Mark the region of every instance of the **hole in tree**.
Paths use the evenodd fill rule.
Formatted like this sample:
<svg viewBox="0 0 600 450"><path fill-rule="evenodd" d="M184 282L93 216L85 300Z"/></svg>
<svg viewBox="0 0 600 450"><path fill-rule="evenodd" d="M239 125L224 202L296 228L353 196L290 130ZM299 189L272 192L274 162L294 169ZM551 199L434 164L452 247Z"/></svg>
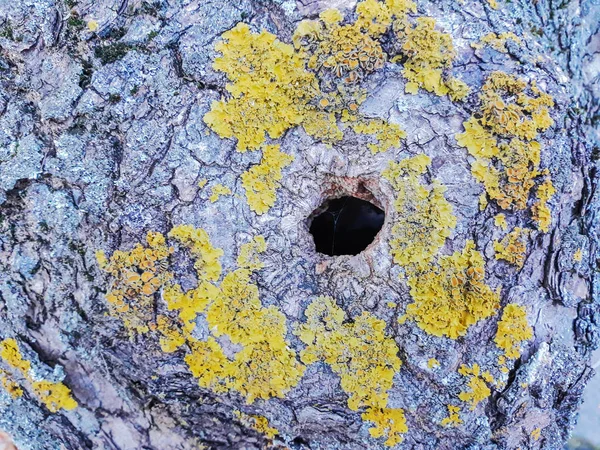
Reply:
<svg viewBox="0 0 600 450"><path fill-rule="evenodd" d="M355 255L361 252L372 242L383 225L385 217L384 211L367 201L354 197L347 196L339 198L327 200L313 215L310 232L313 236L317 252L332 256L341 255Z"/></svg>

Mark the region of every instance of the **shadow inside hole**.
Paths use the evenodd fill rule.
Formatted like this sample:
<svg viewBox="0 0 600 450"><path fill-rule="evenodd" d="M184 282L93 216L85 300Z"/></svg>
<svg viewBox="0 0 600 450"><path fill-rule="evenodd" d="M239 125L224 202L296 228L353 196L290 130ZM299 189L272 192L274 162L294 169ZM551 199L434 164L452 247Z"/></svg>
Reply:
<svg viewBox="0 0 600 450"><path fill-rule="evenodd" d="M384 211L367 201L354 197L346 196L340 198L328 200L315 212L310 227L310 232L313 236L317 252L331 256L342 255L355 255L361 252L373 241L383 225L385 217Z"/></svg>

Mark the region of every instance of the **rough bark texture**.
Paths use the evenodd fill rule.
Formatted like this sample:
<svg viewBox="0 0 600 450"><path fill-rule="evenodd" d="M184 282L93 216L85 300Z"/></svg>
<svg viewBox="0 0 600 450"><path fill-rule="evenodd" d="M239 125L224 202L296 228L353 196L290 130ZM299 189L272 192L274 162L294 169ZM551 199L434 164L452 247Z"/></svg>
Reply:
<svg viewBox="0 0 600 450"><path fill-rule="evenodd" d="M383 440L369 437L369 424L349 408L337 374L324 363L309 364L299 384L283 397L248 404L235 390L221 395L200 387L184 362L185 350L164 354L153 335L129 335L119 318L106 314L110 278L97 266L95 251L129 249L151 230L167 233L178 223L205 228L214 246L224 249L223 269L233 270L238 247L255 235L264 235L269 249L261 256L266 266L255 275L263 306L276 305L287 317L288 343L298 354L305 346L292 332L294 323L303 322L305 307L319 295L331 295L351 319L366 311L386 322L386 334L396 342L403 367L395 374L389 405L405 409L408 431L398 449L561 449L575 422L582 391L593 370L586 363L599 342L600 308L600 147L600 7L596 0L513 0L494 9L485 1L418 1L419 12L437 19L438 27L451 35L458 55L453 70L476 92L486 74L496 69L533 79L554 97L553 126L541 135L543 167L549 167L557 192L550 203L553 221L549 233L532 233L522 270L495 259L492 242L503 234L494 225L495 205L480 212L478 199L484 188L470 174L468 153L453 137L476 108L476 94L462 104L421 90L417 95L405 94L401 66L389 62L362 82L369 93L360 113L399 124L408 134L399 148L372 155L359 135L328 147L294 127L277 142L296 159L286 168L275 206L263 216L249 210L239 175L260 160L260 152L236 152L234 140L219 138L202 120L214 101L226 95L224 74L213 70L214 44L241 20L289 42L297 22L334 6L351 15L355 3L330 0L307 1L103 0L0 0L0 339L15 338L37 377L66 384L79 407L52 413L24 385L25 395L14 400L0 388L0 428L12 435L18 445L31 449L105 449L287 448L383 448ZM466 336L454 340L429 335L410 320L400 326L397 319L412 300L389 251L395 194L381 174L388 164L423 152L432 158L430 174L444 184L458 224L442 253L458 252L470 238L486 258L486 282L501 289L502 304L516 302L526 306L534 334L497 389L473 411L465 410L459 427L440 426L465 383L457 371L460 364L490 365L499 356L493 342L500 313L471 327ZM358 256L329 257L316 253L306 220L326 199L343 193L371 199L386 210L386 223L373 244ZM476 55L470 44L489 32L511 31L522 37L523 46L508 44L507 55L488 49ZM280 434L272 441L234 414L235 410L267 417ZM210 185L227 185L234 193L210 203ZM191 267L182 263L176 275L184 277ZM430 357L441 362L435 371L427 366ZM92 18L101 26L93 33L87 26ZM197 183L206 177L209 185L201 190ZM509 214L521 221L522 211ZM572 257L580 248L581 262Z"/></svg>

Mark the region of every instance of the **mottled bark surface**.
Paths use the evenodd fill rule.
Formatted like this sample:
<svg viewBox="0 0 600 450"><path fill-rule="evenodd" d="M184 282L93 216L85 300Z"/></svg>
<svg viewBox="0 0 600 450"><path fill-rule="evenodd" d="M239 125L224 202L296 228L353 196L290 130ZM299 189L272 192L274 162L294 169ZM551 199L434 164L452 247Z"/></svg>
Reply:
<svg viewBox="0 0 600 450"><path fill-rule="evenodd" d="M249 210L239 175L260 160L260 152L236 152L234 140L219 138L202 120L214 101L225 95L226 76L212 69L218 37L242 20L289 43L297 22L332 6L351 14L355 3L330 0L307 1L101 0L0 0L0 339L15 338L37 377L66 384L79 407L52 413L26 388L23 396L13 400L0 386L0 427L25 449L172 449L223 448L384 448L382 439L371 438L359 412L350 410L338 376L324 363L308 365L300 383L282 397L247 404L235 390L221 395L200 387L184 362L185 350L165 354L153 335L129 335L120 318L109 315L105 296L111 280L96 264L96 250L130 249L150 231L168 232L178 223L206 229L214 246L223 249L222 268L233 271L239 246L257 234L265 237L268 247L261 258L266 266L254 276L263 306L276 305L287 317L288 343L298 354L305 346L292 332L295 323L304 322L305 307L319 295L331 296L352 320L365 311L386 322L386 334L397 344L402 365L389 392L389 406L404 409L409 430L398 449L559 449L570 434L585 385L593 371L586 363L599 341L600 309L600 130L600 7L596 0L564 1L549 0L500 2L496 11L485 1L418 1L419 13L435 18L439 29L451 34L457 53L453 71L475 92L463 104L420 90L417 95L406 94L400 65L389 63L362 81L369 95L360 108L362 115L399 124L408 134L399 147L373 155L358 135L329 147L294 127L277 142L296 160L286 168L275 206L263 216ZM394 217L395 192L380 174L389 163L423 153L433 159L428 173L445 185L458 224L441 253L460 251L471 238L486 260L486 283L500 289L502 305L513 302L525 305L535 334L492 395L471 412L466 407L461 427L440 426L465 383L457 371L461 364L493 365L498 355L493 342L500 313L471 327L466 335L456 340L429 335L410 320L400 325L397 319L413 301L388 248ZM496 69L534 80L554 98L553 126L540 135L543 167L549 169L557 192L550 202L553 222L549 233L533 232L522 270L494 258L493 241L504 236L494 224L496 205L480 211L478 200L484 188L471 176L468 153L454 139L476 107L476 94L486 74ZM306 220L327 198L351 194L371 201L386 210L386 221L372 246L357 256L330 257L316 253ZM523 45L507 44L507 54L487 49L476 53L471 46L486 33L509 31L520 35ZM272 441L233 414L236 410L267 417L280 434ZM176 274L187 289L195 284L190 264L182 261ZM210 187L220 182L234 193L209 202ZM513 212L514 223L527 220L523 212ZM440 368L428 368L428 359L437 358ZM198 319L197 333L208 327Z"/></svg>

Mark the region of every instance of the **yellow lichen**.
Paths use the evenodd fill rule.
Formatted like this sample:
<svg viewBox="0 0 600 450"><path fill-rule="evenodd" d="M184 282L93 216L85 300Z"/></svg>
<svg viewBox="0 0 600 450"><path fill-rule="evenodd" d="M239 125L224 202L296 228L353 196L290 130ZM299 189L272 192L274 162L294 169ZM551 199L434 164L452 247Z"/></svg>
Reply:
<svg viewBox="0 0 600 450"><path fill-rule="evenodd" d="M370 432L373 437L387 436L386 445L394 445L401 441L401 434L407 431L403 410L387 408L388 392L392 387L394 374L400 369L401 362L397 355L398 349L393 339L384 334L385 323L365 311L351 323L344 323L345 313L330 297L319 297L308 306L305 312L307 322L297 326L295 333L308 347L301 352L301 360L308 365L320 360L330 365L333 371L340 376L342 389L349 395L348 406L353 410L366 408L362 415L362 419L375 423Z"/></svg>
<svg viewBox="0 0 600 450"><path fill-rule="evenodd" d="M205 187L208 182L209 181L205 178L203 178L199 180L197 186L201 189Z"/></svg>
<svg viewBox="0 0 600 450"><path fill-rule="evenodd" d="M506 230L508 226L506 221L506 217L504 213L500 213L495 216L494 220L494 224L499 227L503 229L501 230Z"/></svg>
<svg viewBox="0 0 600 450"><path fill-rule="evenodd" d="M34 379L31 374L31 363L22 357L17 341L11 337L0 342L0 357L5 363L17 372L29 383L34 394L47 408L50 412L57 412L62 409L67 410L72 410L78 406L77 402L72 398L70 389L61 382L53 382ZM3 386L14 399L23 395L23 391L16 382L10 379L5 371L0 371L0 380Z"/></svg>
<svg viewBox="0 0 600 450"><path fill-rule="evenodd" d="M431 186L426 186L421 183L419 177L425 173L431 160L425 155L419 155L396 163L391 162L389 166L382 174L391 184L396 192L396 200L394 205L396 213L392 230L392 237L389 242L394 262L403 266L416 265L425 267L431 262L444 243L456 225L456 219L452 212L452 207L444 196L445 188L435 180Z"/></svg>
<svg viewBox="0 0 600 450"><path fill-rule="evenodd" d="M138 244L128 251L116 250L108 261L104 253L100 251L95 254L100 268L112 276L111 288L105 297L108 302L111 315L120 317L131 333L147 333L150 329L149 325L154 323L154 301L155 295L164 284L172 278L172 274L167 271L168 260L173 249L167 246L163 234L151 232L146 235L147 247Z"/></svg>
<svg viewBox="0 0 600 450"><path fill-rule="evenodd" d="M154 324L147 310L142 310L142 319L148 321L147 331L156 331L160 337L160 344L163 352L172 352L186 345L191 350L185 357L185 361L201 387L211 389L219 393L234 390L240 392L250 404L257 398L266 399L275 396L281 396L299 382L304 370L285 340L286 330L285 317L276 306L263 307L260 301L258 287L249 280L253 270L259 270L263 265L257 256L267 248L263 237L257 236L249 243L243 245L238 260L241 268L226 274L220 284L222 269L220 262L223 251L212 246L207 232L189 225L178 225L171 230L168 236L178 241L192 256L197 276L197 284L195 288L184 291L180 284L174 282L167 258L162 266L164 303L157 306L178 313L174 318L166 314L159 314ZM164 236L159 233L148 233L149 250L138 244L136 254L156 251L158 255L168 257L175 249L166 246ZM109 262L103 261L105 269L116 277L118 282L122 269L121 260L128 260L130 252L115 252ZM192 335L199 314L204 314L212 335L202 342ZM227 357L216 338L226 336L231 343L241 348L232 358ZM137 259L127 264L140 265ZM121 315L130 311L116 312Z"/></svg>
<svg viewBox="0 0 600 450"><path fill-rule="evenodd" d="M539 439L541 436L541 428L538 427L533 430L532 429L531 436L532 436L534 440L539 440Z"/></svg>
<svg viewBox="0 0 600 450"><path fill-rule="evenodd" d="M399 147L400 143L400 140L406 137L406 133L401 129L399 125L386 122L386 121L374 119L368 120L363 119L352 124L352 128L356 133L370 135L374 137L375 142L368 143L367 146L373 154L386 151L393 147Z"/></svg>
<svg viewBox="0 0 600 450"><path fill-rule="evenodd" d="M438 360L434 358L430 358L428 361L427 365L429 369L433 369L439 367L440 365L439 361Z"/></svg>
<svg viewBox="0 0 600 450"><path fill-rule="evenodd" d="M527 321L527 315L524 307L512 303L507 305L504 309L502 317L498 324L498 329L494 340L497 346L504 351L505 358L514 359L520 357L520 349L521 343L530 339L533 337L533 330L529 325Z"/></svg>
<svg viewBox="0 0 600 450"><path fill-rule="evenodd" d="M413 318L421 328L427 332L436 336L445 336L455 339L466 334L468 328L477 322L494 314L499 309L499 289L495 293L485 282L485 273L483 256L476 250L473 242L468 240L463 250L448 256L441 256L437 263L417 272L412 273L408 279L411 296L414 302L408 306L406 312L408 317Z"/></svg>
<svg viewBox="0 0 600 450"><path fill-rule="evenodd" d="M548 232L550 228L552 218L551 217L551 211L547 204L550 199L556 192L551 180L548 176L538 187L536 195L537 199L532 206L532 215L538 226L543 232Z"/></svg>
<svg viewBox="0 0 600 450"><path fill-rule="evenodd" d="M249 404L257 398L266 399L273 396L281 396L298 383L305 369L296 360L294 351L289 348L285 340L286 328L284 315L274 306L262 307L258 292L258 287L252 284L249 279L251 272L244 269L239 269L226 275L221 284L221 293L210 305L206 314L206 319L213 334L217 337L226 335L232 343L241 345L243 349L236 354L233 360L223 366L224 372L218 378L226 377L223 381L228 388L237 390L245 396Z"/></svg>
<svg viewBox="0 0 600 450"><path fill-rule="evenodd" d="M583 257L583 253L581 248L578 248L573 255L573 260L577 262L581 262Z"/></svg>
<svg viewBox="0 0 600 450"><path fill-rule="evenodd" d="M522 44L521 39L517 35L512 32L505 32L498 35L492 32L487 34L481 39L479 44L472 44L472 48L479 49L483 48L483 46L488 45L497 51L503 53L507 53L506 42L509 40L511 40L517 44Z"/></svg>
<svg viewBox="0 0 600 450"><path fill-rule="evenodd" d="M266 212L275 204L276 196L276 190L279 186L282 178L282 169L292 163L294 158L291 156L279 151L279 145L269 145L264 147L263 157L261 163L252 167L246 172L241 175L242 180L242 184L246 192L247 201L250 208L258 214L262 214Z"/></svg>
<svg viewBox="0 0 600 450"><path fill-rule="evenodd" d="M241 246L237 261L237 264L239 268L255 271L261 270L264 266L263 262L260 259L260 254L266 251L267 246L264 237L259 235L254 237L251 241Z"/></svg>
<svg viewBox="0 0 600 450"><path fill-rule="evenodd" d="M444 78L444 70L450 68L455 57L455 52L451 36L435 29L435 19L428 17L419 17L414 25L405 22L400 26L396 26L400 49L400 56L393 59L396 61L402 58L406 59L404 63L403 74L408 81L405 87L407 93L416 94L419 87L440 96L450 94L453 100L463 99L468 93L468 86L463 82L451 77Z"/></svg>
<svg viewBox="0 0 600 450"><path fill-rule="evenodd" d="M87 24L87 27L90 32L95 32L98 30L99 26L98 22L97 21L92 19L93 20L89 20Z"/></svg>
<svg viewBox="0 0 600 450"><path fill-rule="evenodd" d="M220 197L221 196L229 195L232 193L230 188L221 184L217 184L212 187L211 192L209 199L211 203L215 203Z"/></svg>
<svg viewBox="0 0 600 450"><path fill-rule="evenodd" d="M487 384L495 382L492 376L488 371L481 371L479 365L475 363L471 368L463 364L459 370L459 374L469 378L467 384L468 390L460 393L458 397L462 401L469 404L471 410L474 410L479 403L487 398L492 394Z"/></svg>
<svg viewBox="0 0 600 450"><path fill-rule="evenodd" d="M448 417L444 418L441 423L442 426L458 426L464 422L460 419L460 407L452 405L447 405L448 413Z"/></svg>
<svg viewBox="0 0 600 450"><path fill-rule="evenodd" d="M242 412L238 410L234 410L234 414L244 425L249 427L257 431L265 436L269 439L274 439L279 433L277 429L270 426L267 418L263 416L251 414L247 414Z"/></svg>
<svg viewBox="0 0 600 450"><path fill-rule="evenodd" d="M204 121L221 137L238 139L237 150L242 151L257 149L262 145L268 135L272 138L277 138L290 128L302 123L306 104L314 98L318 97L320 92L313 74L305 70L303 58L294 51L293 47L280 41L272 34L265 31L253 33L248 25L240 23L221 36L222 40L216 44L215 49L223 55L215 60L213 66L217 70L225 72L231 82L226 86L231 98L213 102L211 109L204 117Z"/></svg>
<svg viewBox="0 0 600 450"><path fill-rule="evenodd" d="M496 10L499 9L499 4L498 6L497 0L488 0L488 4L489 4L491 8L496 9Z"/></svg>
<svg viewBox="0 0 600 450"><path fill-rule="evenodd" d="M32 381L32 387L33 391L38 398L43 402L49 411L53 412L57 412L62 409L69 410L75 409L78 405L76 401L72 398L70 389L62 383L57 383L46 381Z"/></svg>
<svg viewBox="0 0 600 450"><path fill-rule="evenodd" d="M495 240L493 245L495 253L495 258L498 260L502 259L520 268L523 266L525 260L527 240L530 230L517 227L515 227L513 231L506 235L501 241Z"/></svg>
<svg viewBox="0 0 600 450"><path fill-rule="evenodd" d="M487 79L479 96L481 102L480 117L475 115L464 123L465 132L456 136L458 144L466 148L475 159L471 164L472 175L484 185L487 195L503 209L514 209L521 210L526 209L531 190L536 184L536 178L547 174L540 169L541 144L534 140L540 131L544 131L553 124L548 109L554 105L552 98L540 90L534 82L528 83L514 76L500 72L493 72ZM532 206L532 214L540 229L547 231L550 223L550 212L546 203L554 193L550 179L546 179L537 189L538 201Z"/></svg>

